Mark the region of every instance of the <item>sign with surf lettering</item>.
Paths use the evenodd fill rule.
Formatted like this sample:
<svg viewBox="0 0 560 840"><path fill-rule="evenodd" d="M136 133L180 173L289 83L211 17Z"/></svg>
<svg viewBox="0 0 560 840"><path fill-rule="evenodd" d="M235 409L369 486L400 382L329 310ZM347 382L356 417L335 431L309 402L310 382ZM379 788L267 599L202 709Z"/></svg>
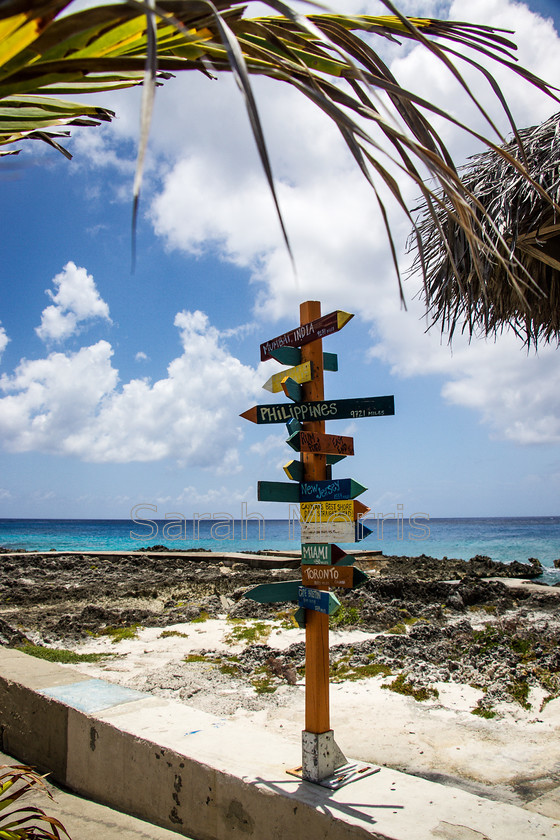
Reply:
<svg viewBox="0 0 560 840"><path fill-rule="evenodd" d="M240 416L256 424L269 424L286 423L289 419L293 418L302 422L309 422L342 419L353 419L394 415L394 396L389 396L334 400L308 401L291 404L273 404L257 405L243 412Z"/></svg>
<svg viewBox="0 0 560 840"><path fill-rule="evenodd" d="M346 456L354 454L354 443L353 438L345 436L325 434L301 430L296 432L288 438L287 442L295 451L326 454L340 454Z"/></svg>
<svg viewBox="0 0 560 840"><path fill-rule="evenodd" d="M342 329L347 322L352 318L353 314L338 310L304 324L265 342L260 346L261 362L273 358L272 352L283 346L298 347L323 338Z"/></svg>

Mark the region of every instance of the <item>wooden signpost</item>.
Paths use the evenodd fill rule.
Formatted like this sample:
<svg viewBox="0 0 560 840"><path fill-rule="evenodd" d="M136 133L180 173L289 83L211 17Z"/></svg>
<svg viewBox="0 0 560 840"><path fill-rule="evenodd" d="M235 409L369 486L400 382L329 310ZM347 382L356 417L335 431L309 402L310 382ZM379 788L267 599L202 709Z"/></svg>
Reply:
<svg viewBox="0 0 560 840"><path fill-rule="evenodd" d="M246 592L244 596L261 603L297 600L296 620L306 631L305 702L305 728L302 738L302 767L294 772L305 780L336 787L338 783L331 777L349 765L336 745L330 725L329 694L329 617L339 609L340 603L329 587L355 588L368 580L368 576L354 565L355 558L340 549L336 543L354 543L372 532L359 520L370 508L354 499L367 489L353 479L331 479L329 466L355 453L353 438L325 433L325 420L380 417L394 414L394 398L390 396L325 400L323 370L338 370L337 355L322 352L322 338L339 331L354 316L339 309L322 317L319 301L308 301L300 305L300 326L261 344L261 360L274 359L292 368L269 378L264 388L274 393L282 391L293 402L253 406L240 416L256 424L286 423L290 446L300 454L300 461L293 460L283 467L291 482L259 481L257 494L260 501L300 503L302 581L282 581L262 584Z"/></svg>

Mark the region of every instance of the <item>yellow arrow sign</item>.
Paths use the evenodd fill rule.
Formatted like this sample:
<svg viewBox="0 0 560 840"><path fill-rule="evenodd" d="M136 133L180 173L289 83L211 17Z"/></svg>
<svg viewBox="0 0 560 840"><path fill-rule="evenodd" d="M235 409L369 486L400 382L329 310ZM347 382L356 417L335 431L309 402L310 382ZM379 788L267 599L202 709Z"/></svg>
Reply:
<svg viewBox="0 0 560 840"><path fill-rule="evenodd" d="M274 393L283 391L281 383L284 378L289 377L299 384L312 381L312 363L308 361L301 364L278 373L271 376L262 387L270 392Z"/></svg>
<svg viewBox="0 0 560 840"><path fill-rule="evenodd" d="M337 501L305 502L300 504L300 521L309 523L316 522L329 522L341 520L353 521L371 509L357 500L339 500Z"/></svg>

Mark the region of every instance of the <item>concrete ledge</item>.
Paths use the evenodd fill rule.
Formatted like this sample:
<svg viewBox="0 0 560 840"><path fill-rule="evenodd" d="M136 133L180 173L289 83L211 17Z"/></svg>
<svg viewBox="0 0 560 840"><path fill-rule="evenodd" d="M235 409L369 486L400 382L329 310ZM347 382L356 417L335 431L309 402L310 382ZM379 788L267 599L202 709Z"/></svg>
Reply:
<svg viewBox="0 0 560 840"><path fill-rule="evenodd" d="M334 792L290 777L285 770L301 762L299 750L279 736L195 710L183 704L130 690L0 647L0 722L4 751L52 773L54 778L76 792L185 835L207 840L230 840L237 837L255 840L367 840L516 840L527 837L560 840L560 822L542 815L383 768L379 772Z"/></svg>

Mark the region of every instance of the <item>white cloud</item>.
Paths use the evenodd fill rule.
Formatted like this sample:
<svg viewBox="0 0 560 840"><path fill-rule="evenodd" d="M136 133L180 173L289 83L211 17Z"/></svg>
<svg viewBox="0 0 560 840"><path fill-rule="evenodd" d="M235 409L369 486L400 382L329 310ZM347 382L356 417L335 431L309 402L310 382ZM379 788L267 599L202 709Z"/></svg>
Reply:
<svg viewBox="0 0 560 840"><path fill-rule="evenodd" d="M62 271L53 278L53 285L57 291L45 290L54 303L43 310L40 326L36 328L37 335L44 341L53 341L60 342L72 335L76 332L80 324L96 318L100 318L110 322L109 308L106 302L100 297L93 278L84 268L80 268L70 261L64 267Z"/></svg>
<svg viewBox="0 0 560 840"><path fill-rule="evenodd" d="M297 262L298 280L292 279L289 263L259 168L246 152L237 160L215 142L194 140L177 158L151 208L156 231L170 247L196 253L207 248L218 249L224 258L250 268L257 288L256 311L261 318L273 319L292 313L302 298L321 298L325 308L345 308L358 313L372 324L373 354L390 364L395 374L402 376L436 375L443 377L442 396L449 402L471 408L488 425L493 435L522 444L559 441L557 379L554 373L555 350L546 347L537 357L527 355L513 336L505 334L494 343L456 337L452 353L436 327L427 334L422 305L414 298L419 282L410 280L405 286L409 312L401 311L392 263L381 217L370 190L346 154L335 129L291 92L264 80L257 88L278 182L278 194ZM519 62L552 83L560 79L560 43L552 25L530 12L525 5L502 0L457 0L448 6L450 19L465 20L515 30ZM422 47L392 48L392 68L401 82L485 133L493 132L459 89L452 76ZM535 124L556 110L556 103L514 77L511 71L493 64L493 70L510 101L518 126ZM461 71L506 135L510 125L485 81L464 63ZM443 120L435 120L447 144L459 162L479 148L478 143ZM402 266L407 265L401 251L410 225L390 210ZM413 204L416 189L401 181L401 186ZM443 3L425 14L446 15Z"/></svg>
<svg viewBox="0 0 560 840"><path fill-rule="evenodd" d="M455 338L452 354L436 328L426 335L421 305L413 299L419 283L410 280L405 287L409 312L401 312L394 270L380 212L373 196L331 122L290 87L265 79L255 79L255 90L276 177L279 197L297 262L298 278L293 277L271 200L249 130L242 100L229 76L215 82L185 73L158 91L150 148L163 175L149 212L154 228L169 248L197 254L211 250L230 262L249 268L255 292L255 316L270 321L292 313L301 299L320 298L325 308L344 308L357 313L372 325L373 355L386 361L399 376L442 376L444 399L472 408L498 436L521 443L556 440L557 428L549 418L558 410L550 386L553 351L546 348L538 357L526 356L512 336L502 336L495 344ZM519 62L554 84L560 79L560 43L552 25L527 9L527 5L509 0L455 0L451 2L405 0L399 5L405 13L462 20L513 30ZM451 76L424 48L372 39L401 83L490 135L491 130ZM492 66L520 127L537 123L556 110L558 105L493 61ZM504 132L509 132L507 119L484 78L463 63L463 75ZM479 149L478 143L443 120L435 122L458 163ZM120 118L113 128L121 139L137 136L138 102L118 93ZM119 405L132 404L147 392L154 400L159 387L132 383L124 389ZM403 244L409 229L408 222L397 216L394 206L390 210L400 261L404 267ZM384 13L380 3L349 1L339 8L375 14ZM399 179L411 205L416 201L416 189ZM100 148L96 161L102 163L100 138L110 134L97 132L95 142ZM498 385L507 387L508 399L500 402Z"/></svg>
<svg viewBox="0 0 560 840"><path fill-rule="evenodd" d="M147 361L149 358L146 353L142 351L138 351L135 355L135 361Z"/></svg>
<svg viewBox="0 0 560 840"><path fill-rule="evenodd" d="M6 347L10 340L4 328L5 327L0 326L0 360Z"/></svg>
<svg viewBox="0 0 560 840"><path fill-rule="evenodd" d="M21 362L13 375L0 377L0 388L6 395L0 399L0 434L6 448L12 451L37 451L74 456L86 461L111 462L149 461L170 458L186 466L198 466L229 473L239 470L237 447L242 435L239 413L247 407L247 400L255 397L259 384L255 370L242 364L223 347L221 336L201 311L177 313L175 320L183 347L183 353L169 364L166 378L151 383L143 379L134 379L118 388L118 373L111 363L113 352L109 342L103 341L74 353L52 353L44 359Z"/></svg>

